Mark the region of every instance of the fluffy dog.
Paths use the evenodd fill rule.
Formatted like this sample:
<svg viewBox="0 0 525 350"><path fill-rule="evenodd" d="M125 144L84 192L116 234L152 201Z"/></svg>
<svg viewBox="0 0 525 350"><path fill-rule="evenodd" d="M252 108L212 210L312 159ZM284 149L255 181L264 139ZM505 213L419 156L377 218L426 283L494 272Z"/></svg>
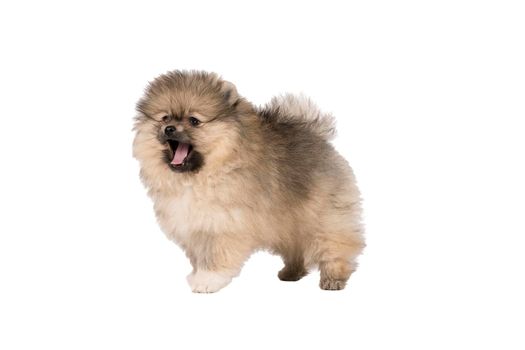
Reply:
<svg viewBox="0 0 525 350"><path fill-rule="evenodd" d="M191 71L173 71L158 77L148 86L143 97L137 104L138 115L135 122L134 156L140 163L140 176L153 201L157 219L165 234L183 248L193 267L193 271L187 278L193 292L215 292L227 285L239 273L244 262L254 251L263 249L282 256L284 266L277 276L284 281L298 281L314 266L320 269L320 288L328 290L341 290L356 267L356 258L364 247L359 193L352 170L329 142L335 131L332 116L323 113L307 98L288 95L273 98L271 102L262 108L256 107L239 95L233 84L223 80L215 73Z"/></svg>

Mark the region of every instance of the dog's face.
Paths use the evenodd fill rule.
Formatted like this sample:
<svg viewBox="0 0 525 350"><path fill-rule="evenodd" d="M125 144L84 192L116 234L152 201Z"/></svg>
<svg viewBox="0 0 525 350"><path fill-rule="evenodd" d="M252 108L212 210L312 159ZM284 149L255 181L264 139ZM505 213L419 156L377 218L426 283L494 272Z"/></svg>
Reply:
<svg viewBox="0 0 525 350"><path fill-rule="evenodd" d="M239 97L233 84L222 80L215 74L199 72L184 72L176 71L161 76L154 80L147 89L143 98L138 102L137 109L139 113L136 125L137 133L147 134L149 137L136 138L135 148L151 148L150 152L135 153L138 159L143 154L161 158L164 165L176 172L195 172L199 170L208 162L215 163L219 162L234 150L234 144L239 132L239 119L242 114L250 111L252 106L243 99Z"/></svg>

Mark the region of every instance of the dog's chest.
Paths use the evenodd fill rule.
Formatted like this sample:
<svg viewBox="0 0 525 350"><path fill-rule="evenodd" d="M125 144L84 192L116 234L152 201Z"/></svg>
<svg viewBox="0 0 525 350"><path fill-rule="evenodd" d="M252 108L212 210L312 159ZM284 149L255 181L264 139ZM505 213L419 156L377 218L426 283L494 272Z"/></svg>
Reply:
<svg viewBox="0 0 525 350"><path fill-rule="evenodd" d="M196 191L191 187L185 187L178 195L158 200L155 204L155 210L162 229L169 237L179 241L189 239L194 232L204 232L212 234L230 231L235 227L242 224L244 216L241 209L233 207L227 203L208 193L200 193Z"/></svg>

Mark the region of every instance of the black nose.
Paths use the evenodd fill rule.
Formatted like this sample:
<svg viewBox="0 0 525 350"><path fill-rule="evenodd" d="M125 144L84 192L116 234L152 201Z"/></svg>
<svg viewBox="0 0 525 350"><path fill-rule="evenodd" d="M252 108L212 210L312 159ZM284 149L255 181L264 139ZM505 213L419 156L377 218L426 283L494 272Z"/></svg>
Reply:
<svg viewBox="0 0 525 350"><path fill-rule="evenodd" d="M174 132L175 134L176 128L173 126L167 126L164 131L166 136L172 136Z"/></svg>

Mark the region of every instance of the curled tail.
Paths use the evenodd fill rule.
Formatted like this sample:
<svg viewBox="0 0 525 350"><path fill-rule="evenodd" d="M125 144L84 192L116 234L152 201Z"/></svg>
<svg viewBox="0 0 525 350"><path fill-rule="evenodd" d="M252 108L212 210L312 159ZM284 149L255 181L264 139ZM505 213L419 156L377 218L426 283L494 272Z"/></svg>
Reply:
<svg viewBox="0 0 525 350"><path fill-rule="evenodd" d="M336 133L335 124L335 120L331 114L321 112L317 105L309 98L303 95L284 94L279 96L273 97L271 101L259 110L259 114L265 119L270 122L290 124L297 124L302 126L326 140L330 140L334 138Z"/></svg>

